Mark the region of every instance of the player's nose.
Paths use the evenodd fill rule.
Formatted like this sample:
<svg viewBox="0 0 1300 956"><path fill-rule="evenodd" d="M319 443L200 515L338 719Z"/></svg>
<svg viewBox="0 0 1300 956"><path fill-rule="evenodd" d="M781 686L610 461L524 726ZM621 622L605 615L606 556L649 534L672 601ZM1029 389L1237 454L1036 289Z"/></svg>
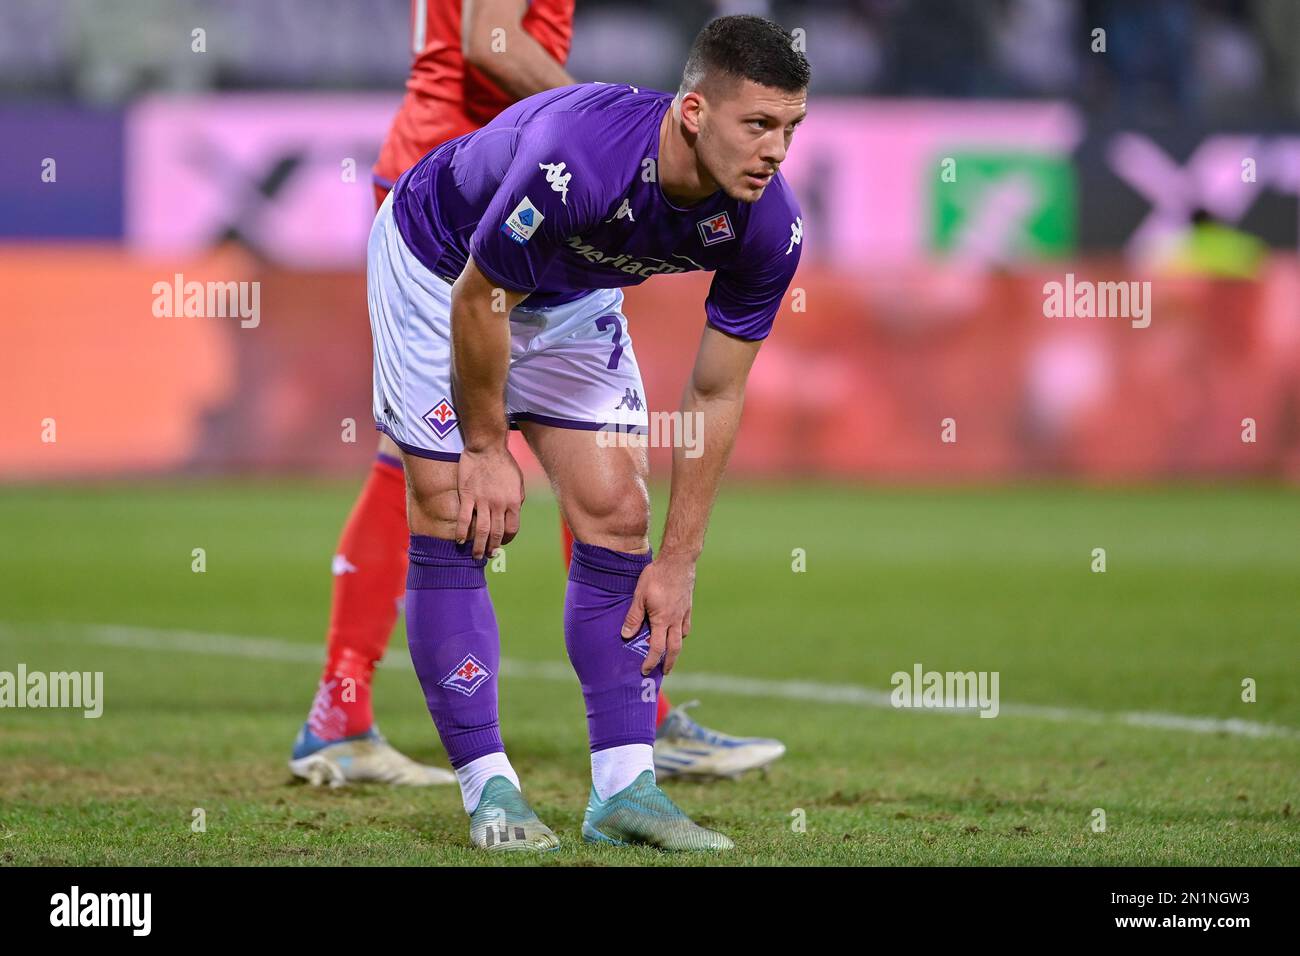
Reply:
<svg viewBox="0 0 1300 956"><path fill-rule="evenodd" d="M762 162L771 167L775 167L784 161L787 151L783 135L764 143L760 156Z"/></svg>

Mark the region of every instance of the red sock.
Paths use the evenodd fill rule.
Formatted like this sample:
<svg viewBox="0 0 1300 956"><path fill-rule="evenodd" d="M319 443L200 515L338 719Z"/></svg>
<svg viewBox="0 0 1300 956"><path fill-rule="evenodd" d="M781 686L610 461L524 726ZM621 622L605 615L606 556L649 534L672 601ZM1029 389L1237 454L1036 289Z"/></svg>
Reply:
<svg viewBox="0 0 1300 956"><path fill-rule="evenodd" d="M566 572L570 569L574 539L572 532L565 522L561 518L561 525L563 556Z"/></svg>
<svg viewBox="0 0 1300 956"><path fill-rule="evenodd" d="M660 694L658 700L656 716L656 730L660 727L666 718L671 706L667 694L663 690L661 685Z"/></svg>
<svg viewBox="0 0 1300 956"><path fill-rule="evenodd" d="M563 519L561 523L563 554L565 565L567 571L571 563L574 538L572 532ZM663 723L671 707L666 691L661 687L657 705L656 720L656 729Z"/></svg>
<svg viewBox="0 0 1300 956"><path fill-rule="evenodd" d="M330 741L366 732L373 723L371 684L374 667L384 654L405 592L409 535L407 522L405 481L400 461L381 453L374 464L342 532L334 560L334 580L326 666L307 722L313 734Z"/></svg>

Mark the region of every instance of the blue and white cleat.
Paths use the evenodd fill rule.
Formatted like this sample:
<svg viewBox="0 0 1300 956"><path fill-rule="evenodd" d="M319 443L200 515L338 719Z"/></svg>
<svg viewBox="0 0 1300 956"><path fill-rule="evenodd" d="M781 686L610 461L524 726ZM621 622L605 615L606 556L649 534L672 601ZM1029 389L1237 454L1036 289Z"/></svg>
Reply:
<svg viewBox="0 0 1300 956"><path fill-rule="evenodd" d="M289 765L293 774L316 786L340 787L350 782L378 782L396 785L425 786L458 783L455 774L450 771L417 763L393 748L373 725L367 733L331 742L320 739L304 724L296 740Z"/></svg>
<svg viewBox="0 0 1300 956"><path fill-rule="evenodd" d="M470 818L470 836L473 846L493 852L530 851L543 852L559 849L559 838L538 817L512 782L503 776L493 776L485 785L478 804Z"/></svg>
<svg viewBox="0 0 1300 956"><path fill-rule="evenodd" d="M661 779L676 776L706 778L739 776L747 771L766 767L786 753L786 745L775 739L733 737L696 724L685 712L699 702L692 701L671 710L658 730L654 747L654 764L657 776Z"/></svg>
<svg viewBox="0 0 1300 956"><path fill-rule="evenodd" d="M657 786L653 772L647 770L642 772L632 784L602 802L592 786L582 826L582 837L585 842L619 845L640 844L671 851L708 851L734 849L734 843L723 834L696 824Z"/></svg>

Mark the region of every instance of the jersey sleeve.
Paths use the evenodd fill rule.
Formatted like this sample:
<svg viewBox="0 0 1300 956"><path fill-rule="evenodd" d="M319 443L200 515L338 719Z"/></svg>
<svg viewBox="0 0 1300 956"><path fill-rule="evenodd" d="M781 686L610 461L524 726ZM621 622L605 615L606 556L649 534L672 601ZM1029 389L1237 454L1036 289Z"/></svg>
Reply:
<svg viewBox="0 0 1300 956"><path fill-rule="evenodd" d="M552 114L521 127L515 154L484 214L470 238L469 252L477 266L491 281L514 292L531 292L569 237L578 234L600 220L600 181L584 154L570 114Z"/></svg>
<svg viewBox="0 0 1300 956"><path fill-rule="evenodd" d="M774 210L756 210L743 246L730 265L716 270L705 305L707 324L721 331L745 340L762 340L769 335L782 301L798 266L801 254L803 225L797 204L791 201L774 204Z"/></svg>

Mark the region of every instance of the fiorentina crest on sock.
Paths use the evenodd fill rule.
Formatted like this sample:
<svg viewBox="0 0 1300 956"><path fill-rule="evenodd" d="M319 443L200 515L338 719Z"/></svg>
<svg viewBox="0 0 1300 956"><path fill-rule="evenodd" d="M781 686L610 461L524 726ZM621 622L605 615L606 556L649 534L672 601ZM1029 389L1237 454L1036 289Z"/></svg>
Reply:
<svg viewBox="0 0 1300 956"><path fill-rule="evenodd" d="M491 677L491 673L486 666L471 654L467 654L457 667L439 682L442 686L471 697L479 687Z"/></svg>
<svg viewBox="0 0 1300 956"><path fill-rule="evenodd" d="M644 659L648 655L649 649L649 637L651 630L648 624L643 626L643 630L634 637L626 640L624 646Z"/></svg>

